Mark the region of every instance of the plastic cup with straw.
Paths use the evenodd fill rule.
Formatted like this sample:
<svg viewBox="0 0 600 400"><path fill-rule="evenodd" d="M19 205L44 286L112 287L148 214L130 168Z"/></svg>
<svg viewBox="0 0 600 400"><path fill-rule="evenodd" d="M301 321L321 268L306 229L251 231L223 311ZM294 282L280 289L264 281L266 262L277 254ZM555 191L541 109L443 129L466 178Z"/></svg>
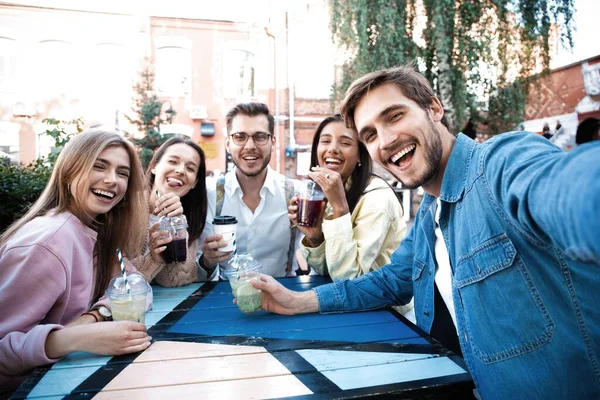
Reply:
<svg viewBox="0 0 600 400"><path fill-rule="evenodd" d="M114 320L126 320L144 323L145 321L146 299L147 295L150 290L150 287L143 276L136 272L127 275L121 251L117 248L117 255L122 274L112 279L106 292L111 302L112 314Z"/></svg>

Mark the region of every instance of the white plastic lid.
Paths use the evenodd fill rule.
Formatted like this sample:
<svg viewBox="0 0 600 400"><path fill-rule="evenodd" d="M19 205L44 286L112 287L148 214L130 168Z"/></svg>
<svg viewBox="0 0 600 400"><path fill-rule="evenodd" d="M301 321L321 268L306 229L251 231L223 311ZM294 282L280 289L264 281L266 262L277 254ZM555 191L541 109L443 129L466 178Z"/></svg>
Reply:
<svg viewBox="0 0 600 400"><path fill-rule="evenodd" d="M127 287L124 281L123 276L120 275L112 279L106 292L107 296L124 296L131 295L144 294L150 290L150 286L147 282L143 275L137 272L132 273L127 275L127 281L129 285L130 289L130 293L127 293Z"/></svg>
<svg viewBox="0 0 600 400"><path fill-rule="evenodd" d="M262 266L248 253L240 253L242 254L237 254L232 257L227 264L227 266L222 271L227 278L234 277L242 273L253 272L257 272Z"/></svg>

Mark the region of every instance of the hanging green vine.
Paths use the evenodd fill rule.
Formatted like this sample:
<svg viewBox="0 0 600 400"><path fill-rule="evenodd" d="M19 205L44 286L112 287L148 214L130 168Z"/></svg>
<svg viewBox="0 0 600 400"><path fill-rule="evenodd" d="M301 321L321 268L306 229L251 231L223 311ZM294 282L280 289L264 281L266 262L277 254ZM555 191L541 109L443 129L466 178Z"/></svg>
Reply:
<svg viewBox="0 0 600 400"><path fill-rule="evenodd" d="M332 35L337 44L348 51L351 56L343 66L341 80L334 85L332 92L332 105L338 104L351 82L368 72L403 64L412 63L429 79L443 104L454 131L458 131L469 117L471 107L483 98L488 102L481 107L486 113L493 129L509 129L522 120L522 112L527 92L524 82L526 78L541 71L548 71L550 62L550 45L554 30L558 33L562 43L567 48L572 47L572 32L574 8L573 0L424 0L418 3L414 0L330 0ZM425 25L421 28L419 15L425 16Z"/></svg>

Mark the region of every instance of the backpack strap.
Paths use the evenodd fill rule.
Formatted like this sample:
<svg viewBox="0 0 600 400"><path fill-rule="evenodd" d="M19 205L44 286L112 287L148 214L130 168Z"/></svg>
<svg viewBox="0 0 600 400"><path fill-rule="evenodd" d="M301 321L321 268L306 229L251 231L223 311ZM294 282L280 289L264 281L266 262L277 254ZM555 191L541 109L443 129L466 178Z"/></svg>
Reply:
<svg viewBox="0 0 600 400"><path fill-rule="evenodd" d="M218 178L216 185L216 205L215 216L221 216L221 214L223 206L225 191L224 187L225 185L225 176L222 176Z"/></svg>
<svg viewBox="0 0 600 400"><path fill-rule="evenodd" d="M293 266L293 262L295 254L295 240L298 228L290 222L290 241L288 251L288 260L286 270L288 274L292 270ZM289 205L290 202L295 193L293 180L285 176L285 189L286 205Z"/></svg>

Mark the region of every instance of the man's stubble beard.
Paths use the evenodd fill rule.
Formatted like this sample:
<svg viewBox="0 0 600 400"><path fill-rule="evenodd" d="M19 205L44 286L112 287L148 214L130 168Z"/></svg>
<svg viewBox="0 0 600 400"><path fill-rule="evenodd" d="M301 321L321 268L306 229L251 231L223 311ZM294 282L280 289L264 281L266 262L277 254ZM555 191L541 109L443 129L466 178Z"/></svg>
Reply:
<svg viewBox="0 0 600 400"><path fill-rule="evenodd" d="M238 163L235 159L233 160L234 164L239 171L244 175L248 177L252 177L260 175L267 167L269 165L271 156L271 152L270 150L267 154L261 167L257 172L249 172L240 167Z"/></svg>
<svg viewBox="0 0 600 400"><path fill-rule="evenodd" d="M420 176L411 181L405 182L401 179L397 177L403 185L405 187L409 189L415 189L428 183L437 175L439 168L443 152L443 148L441 139L441 135L433 123L429 121L430 128L428 133L428 137L422 140L428 139L427 143L420 144L423 151L423 156L426 168Z"/></svg>

